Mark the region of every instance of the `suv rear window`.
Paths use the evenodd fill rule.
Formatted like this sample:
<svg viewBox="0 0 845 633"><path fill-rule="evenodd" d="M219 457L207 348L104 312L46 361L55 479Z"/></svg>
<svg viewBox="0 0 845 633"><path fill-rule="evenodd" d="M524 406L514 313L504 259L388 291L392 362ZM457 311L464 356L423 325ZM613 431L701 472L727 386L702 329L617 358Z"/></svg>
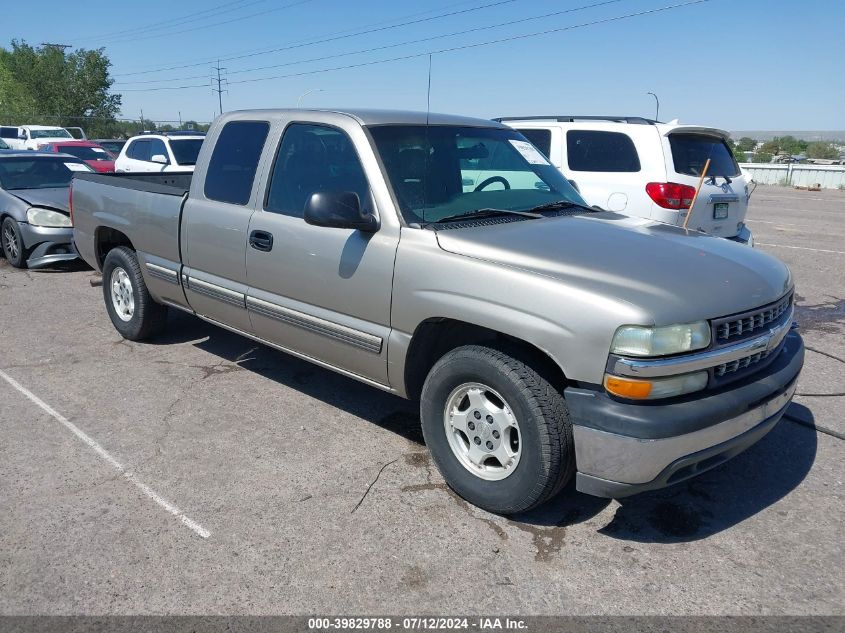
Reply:
<svg viewBox="0 0 845 633"><path fill-rule="evenodd" d="M740 175L740 169L729 148L722 138L713 136L694 134L670 134L669 139L675 171L680 174L700 176L707 158L711 160L708 175L734 177Z"/></svg>
<svg viewBox="0 0 845 633"><path fill-rule="evenodd" d="M210 199L234 204L245 205L249 201L257 168L269 130L269 123L265 121L231 121L224 126L216 143L207 169L204 192L206 197ZM177 143L182 141L171 141L171 148Z"/></svg>
<svg viewBox="0 0 845 633"><path fill-rule="evenodd" d="M546 129L519 129L518 131L536 147L546 158L550 158L551 142L551 131Z"/></svg>
<svg viewBox="0 0 845 633"><path fill-rule="evenodd" d="M567 152L569 168L574 171L595 172L640 172L640 162L636 149L632 140L627 134L615 132L579 130L569 130L567 134Z"/></svg>

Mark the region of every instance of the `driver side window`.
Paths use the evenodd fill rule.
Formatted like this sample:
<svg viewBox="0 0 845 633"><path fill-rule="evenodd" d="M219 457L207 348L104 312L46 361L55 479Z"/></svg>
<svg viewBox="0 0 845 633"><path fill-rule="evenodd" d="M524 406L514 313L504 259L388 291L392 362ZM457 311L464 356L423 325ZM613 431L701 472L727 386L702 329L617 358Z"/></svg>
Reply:
<svg viewBox="0 0 845 633"><path fill-rule="evenodd" d="M371 210L369 187L361 164L351 140L344 132L335 128L320 125L293 123L286 128L277 153L265 202L265 210L299 218L303 218L305 205L314 192L355 192L359 197L362 209Z"/></svg>

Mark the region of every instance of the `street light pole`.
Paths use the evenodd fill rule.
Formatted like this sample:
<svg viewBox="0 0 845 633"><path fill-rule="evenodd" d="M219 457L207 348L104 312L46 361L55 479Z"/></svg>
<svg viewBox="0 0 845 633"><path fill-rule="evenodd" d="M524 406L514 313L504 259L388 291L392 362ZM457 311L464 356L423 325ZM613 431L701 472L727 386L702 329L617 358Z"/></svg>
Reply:
<svg viewBox="0 0 845 633"><path fill-rule="evenodd" d="M659 108L660 106L658 96L653 92L648 92L647 94L651 95L655 98L656 104L656 109L655 120L659 120Z"/></svg>
<svg viewBox="0 0 845 633"><path fill-rule="evenodd" d="M315 89L310 89L301 94L298 98L297 103L297 108L299 108L302 100L304 97L310 94L317 92L321 92L324 90L319 88L313 88Z"/></svg>

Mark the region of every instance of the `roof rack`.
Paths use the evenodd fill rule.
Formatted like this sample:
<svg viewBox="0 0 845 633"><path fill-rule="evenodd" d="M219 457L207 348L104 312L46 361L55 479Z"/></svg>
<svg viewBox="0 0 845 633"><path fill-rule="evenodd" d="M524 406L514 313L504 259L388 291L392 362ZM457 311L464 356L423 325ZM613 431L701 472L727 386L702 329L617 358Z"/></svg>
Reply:
<svg viewBox="0 0 845 633"><path fill-rule="evenodd" d="M175 136L202 136L206 135L206 132L197 130L173 130L167 131L149 130L145 130L140 133L140 135L152 135Z"/></svg>
<svg viewBox="0 0 845 633"><path fill-rule="evenodd" d="M572 115L554 115L550 116L533 116L521 117L515 116L494 118L493 120L498 122L513 121L541 121L543 120L561 122L573 122L583 120L601 121L622 122L630 124L649 125L654 125L658 121L642 117L620 116Z"/></svg>

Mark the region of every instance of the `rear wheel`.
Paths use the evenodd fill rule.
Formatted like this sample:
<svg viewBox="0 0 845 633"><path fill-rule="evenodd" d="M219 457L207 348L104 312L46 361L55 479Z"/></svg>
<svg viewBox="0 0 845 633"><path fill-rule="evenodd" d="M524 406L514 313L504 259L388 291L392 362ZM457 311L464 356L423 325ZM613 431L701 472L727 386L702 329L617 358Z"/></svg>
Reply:
<svg viewBox="0 0 845 633"><path fill-rule="evenodd" d="M2 227L0 227L0 241L2 241L2 249L6 258L13 267L20 268L27 268L27 259L29 255L29 250L25 248L23 242L20 230L16 221L10 217L6 217L2 223Z"/></svg>
<svg viewBox="0 0 845 633"><path fill-rule="evenodd" d="M501 350L479 346L466 346L451 351L437 362L426 379L421 399L421 416L425 440L440 471L449 486L464 499L488 511L503 514L512 514L528 510L549 500L572 478L575 464L571 424L563 397L547 378L531 364Z"/></svg>
<svg viewBox="0 0 845 633"><path fill-rule="evenodd" d="M115 328L126 339L137 341L149 338L161 332L166 324L167 308L155 302L150 295L142 276L136 254L128 247L116 247L107 254L103 267L103 293L108 313Z"/></svg>

